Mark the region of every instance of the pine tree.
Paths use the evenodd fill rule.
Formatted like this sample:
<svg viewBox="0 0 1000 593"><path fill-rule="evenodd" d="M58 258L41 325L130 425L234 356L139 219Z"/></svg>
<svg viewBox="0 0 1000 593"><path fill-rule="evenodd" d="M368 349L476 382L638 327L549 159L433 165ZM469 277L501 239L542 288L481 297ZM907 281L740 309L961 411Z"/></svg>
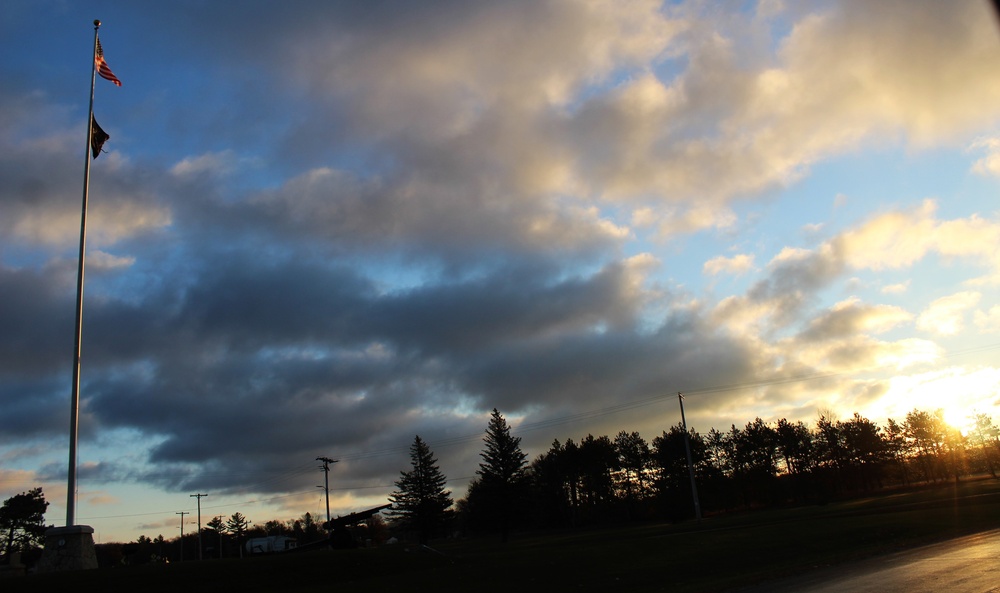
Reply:
<svg viewBox="0 0 1000 593"><path fill-rule="evenodd" d="M407 472L401 472L401 476L395 483L397 490L391 494L389 499L393 506L390 514L398 518L402 527L416 531L421 544L426 544L431 537L441 532L451 514L450 508L452 505L451 492L444 489L447 480L438 467L436 460L428 445L417 435L410 449L412 469Z"/></svg>
<svg viewBox="0 0 1000 593"><path fill-rule="evenodd" d="M239 552L239 557L243 558L243 537L249 524L249 520L239 512L235 512L226 522L226 527L229 533L233 534L235 537ZM183 546L183 541L181 545Z"/></svg>
<svg viewBox="0 0 1000 593"><path fill-rule="evenodd" d="M40 545L44 540L44 533L46 529L44 522L44 515L49 504L44 497L41 487L14 496L5 500L0 508L0 532L4 536L3 551L8 558L13 551L27 551Z"/></svg>
<svg viewBox="0 0 1000 593"><path fill-rule="evenodd" d="M527 463L527 456L520 448L520 437L513 437L510 432L510 428L504 417L494 408L484 436L485 449L480 455L483 460L477 471L479 478L471 484L469 498L475 508L485 509L499 529L503 543L507 541L512 520L520 505L525 483L525 467ZM480 501L471 501L478 497Z"/></svg>

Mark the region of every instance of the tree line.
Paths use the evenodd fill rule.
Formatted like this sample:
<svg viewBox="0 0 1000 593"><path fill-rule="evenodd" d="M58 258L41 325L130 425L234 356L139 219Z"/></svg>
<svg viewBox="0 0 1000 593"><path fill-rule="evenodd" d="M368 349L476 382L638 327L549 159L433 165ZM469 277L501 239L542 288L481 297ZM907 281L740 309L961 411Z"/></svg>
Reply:
<svg viewBox="0 0 1000 593"><path fill-rule="evenodd" d="M588 435L578 440L554 440L548 450L529 461L503 415L493 408L484 436L480 463L464 497L455 501L430 446L417 435L410 449L410 470L401 472L389 497L388 525L377 514L356 528L355 538L381 544L391 533L408 534L421 544L452 533L495 533L505 542L513 530L572 527L646 520L682 521L695 515L695 490L701 512L708 514L780 505L818 503L892 487L951 481L973 474L996 476L1000 463L1000 432L988 414L976 414L966 435L946 423L942 412L911 411L901 423L891 418L882 426L856 413L850 418L838 421L825 413L811 426L799 421L766 422L758 417L741 428L734 425L724 432L713 428L704 434L675 424L648 442L637 432L620 431L613 437ZM272 520L253 525L239 512L212 518L200 533L203 557L241 557L246 539L276 535L294 538L300 546L328 538L328 534L309 512L292 521ZM0 531L5 559L18 552L37 555L44 536L46 503L40 487L7 499L0 508ZM140 536L136 542L98 545L101 565L199 558L199 533L171 539Z"/></svg>
<svg viewBox="0 0 1000 593"><path fill-rule="evenodd" d="M297 519L286 521L270 520L260 524L252 524L242 513L236 512L229 516L215 516L201 529L200 538L197 529L178 537L168 539L161 534L154 538L143 535L128 543L114 542L95 545L99 565L103 567L194 560L200 558L234 558L246 555L245 544L250 539L271 536L285 536L293 539L300 545L322 541L328 538L328 534L309 512ZM41 486L6 499L0 509L0 533L3 539L0 548L0 565L13 563L32 567L40 558L46 530L54 526L45 524L44 515L48 506ZM382 519L376 515L357 528L359 540L374 539L380 542L388 538L388 529Z"/></svg>
<svg viewBox="0 0 1000 593"><path fill-rule="evenodd" d="M167 539L162 534L153 539L141 534L135 542L97 544L98 561L101 566L132 565L162 562L190 561L199 559L240 558L250 555L246 545L249 540L273 536L283 536L293 539L300 546L327 540L330 534L323 529L322 522L308 512L296 519L284 521L270 520L258 524L252 522L239 511L229 516L214 516L201 530L200 544L197 529L180 537ZM361 542L371 540L375 543L384 542L389 536L388 528L382 518L376 515L354 528L353 536Z"/></svg>
<svg viewBox="0 0 1000 593"><path fill-rule="evenodd" d="M648 442L637 432L620 431L613 437L604 435L553 441L549 449L529 462L502 415L494 408L487 428L479 468L464 497L453 504L430 448L417 436L411 451L412 471L402 472L393 494L395 526L413 531L421 542L454 530L470 533L496 533L505 541L512 529L560 528L641 520L683 520L695 516L695 491L700 510L707 514L779 505L817 503L892 487L949 481L973 474L988 474L995 478L1000 461L1000 432L987 414L976 414L966 435L944 421L943 412L911 411L902 422L890 419L882 426L856 413L849 419L839 421L824 413L812 426L783 419L768 423L758 417L741 428L734 425L724 431L713 428L704 434L675 425Z"/></svg>

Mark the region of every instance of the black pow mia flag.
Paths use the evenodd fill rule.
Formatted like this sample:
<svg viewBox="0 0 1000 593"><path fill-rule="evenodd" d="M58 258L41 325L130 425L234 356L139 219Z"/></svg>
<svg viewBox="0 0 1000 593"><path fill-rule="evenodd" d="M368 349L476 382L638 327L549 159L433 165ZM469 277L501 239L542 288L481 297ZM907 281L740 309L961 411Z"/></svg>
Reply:
<svg viewBox="0 0 1000 593"><path fill-rule="evenodd" d="M102 152L103 145L110 137L99 125L92 116L92 124L91 147L92 156L96 159L98 155Z"/></svg>

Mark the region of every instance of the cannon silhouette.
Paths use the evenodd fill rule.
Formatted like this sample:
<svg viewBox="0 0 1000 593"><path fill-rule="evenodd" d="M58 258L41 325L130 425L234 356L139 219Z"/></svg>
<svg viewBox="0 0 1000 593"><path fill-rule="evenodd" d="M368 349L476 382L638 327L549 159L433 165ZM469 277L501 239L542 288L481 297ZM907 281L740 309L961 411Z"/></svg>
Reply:
<svg viewBox="0 0 1000 593"><path fill-rule="evenodd" d="M328 531L329 535L327 539L299 546L290 551L301 551L328 547L336 549L343 549L356 548L358 544L353 534L349 528L369 518L383 510L391 508L392 504L385 504L375 507L332 519L322 524L322 528Z"/></svg>

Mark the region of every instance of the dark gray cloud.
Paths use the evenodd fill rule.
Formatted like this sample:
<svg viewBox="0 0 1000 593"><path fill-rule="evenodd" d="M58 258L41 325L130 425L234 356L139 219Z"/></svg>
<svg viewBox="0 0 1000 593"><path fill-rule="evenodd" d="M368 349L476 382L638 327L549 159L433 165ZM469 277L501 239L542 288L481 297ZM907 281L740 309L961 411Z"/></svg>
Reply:
<svg viewBox="0 0 1000 593"><path fill-rule="evenodd" d="M747 255L771 263L727 297L699 287L690 272L732 245L707 256L683 241L685 234L731 224L729 238L744 231L730 204L798 179L811 164L884 130L917 130L929 138L966 122L972 106L1000 104L992 86L974 76L976 101L943 89L937 97L951 106L942 123L920 119L927 106L909 106L901 119L882 113L848 82L872 57L852 46L843 65L832 41L847 28L870 44L888 15L861 24L835 6L812 19L800 5L777 16L720 13L709 6L558 2L243 2L238 10L221 3L106 4L105 53L126 86L98 88L98 118L113 137L93 165L84 339L82 440L101 459L83 464L82 475L92 484L139 483L175 493L204 487L220 493L315 491L317 455L333 455L342 488L383 487L397 477L415 433L431 444L450 478L473 474L487 413L495 407L513 419L531 455L543 451L553 440L639 429L649 439L678 421L676 392L689 393L688 421L702 430L767 414L811 418L822 391L862 405L886 393L887 383L837 375L919 347L874 337L913 318L902 309L850 300L827 302L856 263L843 234L824 245ZM36 40L38 66L30 76L8 63L0 108L0 440L17 444L40 478L60 479L66 468L32 447L62 440L67 414L85 113L68 58ZM953 34L937 66L960 73L980 46ZM907 77L892 78L883 103L909 105L899 90L921 87ZM968 4L941 27L952 34L976 12ZM896 65L905 55L894 28L886 59ZM80 17L71 5L50 3L57 22ZM823 57L830 77L797 60L798 55ZM937 47L931 24L915 16L928 47ZM89 24L72 43L89 44ZM923 68L913 78L945 76Z"/></svg>
<svg viewBox="0 0 1000 593"><path fill-rule="evenodd" d="M363 279L343 269L297 263L263 264L247 257L236 257L211 269L212 276L194 281L179 304L171 305L158 295L149 298L157 316L140 305L106 302L94 307L88 324L93 363L85 388L90 434L105 429L135 429L163 440L153 448L151 461L169 463L238 463L251 459L264 466L326 447L359 454L385 440L398 448L423 424L438 439L458 425L469 435L481 430L476 421L419 419L437 409L500 407L510 413L527 412L543 400L556 409L603 406L639 398L681 379L693 385L708 379L710 360L742 358L739 346L720 339L701 344L696 319L674 319L652 334L637 329L636 304L622 287L622 269L616 265L589 276L551 283L550 270L503 269L489 277L380 295ZM186 480L201 479L201 469ZM742 371L731 366L734 379ZM177 312L166 320L163 311Z"/></svg>

